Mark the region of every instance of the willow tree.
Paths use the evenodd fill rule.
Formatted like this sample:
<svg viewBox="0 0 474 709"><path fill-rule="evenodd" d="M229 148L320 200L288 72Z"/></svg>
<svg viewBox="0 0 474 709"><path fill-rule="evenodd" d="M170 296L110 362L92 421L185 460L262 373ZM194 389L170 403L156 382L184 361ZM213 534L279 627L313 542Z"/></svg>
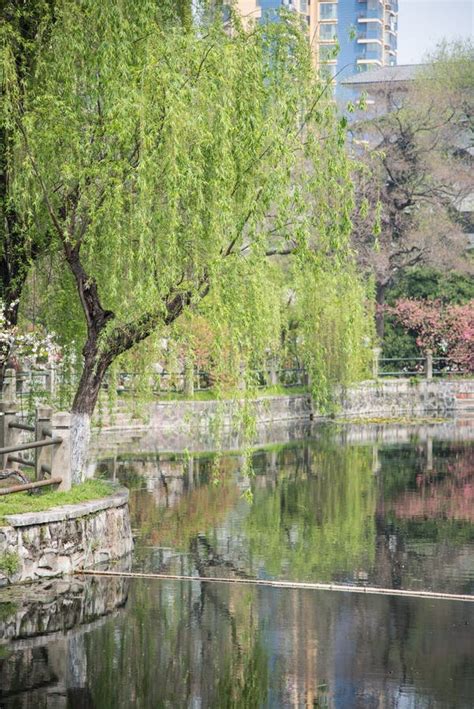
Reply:
<svg viewBox="0 0 474 709"><path fill-rule="evenodd" d="M0 384L11 349L12 333L18 322L20 298L32 264L39 255L47 249L49 242L49 229L32 228L28 215L18 209L11 191L11 186L15 177L16 167L14 152L16 128L13 122L8 101L3 101L0 113ZM36 64L40 30L44 42L54 21L53 0L6 0L2 5L2 22L0 26L0 41L2 47L8 48L9 61L0 66L0 96L8 93L13 67L16 87L16 109L22 111L24 97L29 91Z"/></svg>
<svg viewBox="0 0 474 709"><path fill-rule="evenodd" d="M17 209L39 224L45 209L54 241L57 267L53 280L68 292L67 297L57 294L50 307L65 304L58 326L77 338L84 331L82 372L72 406L74 480L80 479L89 436L90 421L106 371L119 357L157 332L163 335L184 313L205 303L227 343L242 353L264 351L280 308L278 289L289 287L276 277L271 258L284 254L294 257L293 275L314 274L328 271L347 285L351 262L347 243L352 199L342 129L313 69L307 39L298 18L290 13L265 26L242 26L237 16L199 16L199 24L177 22L155 0L127 3L114 0L58 0L55 9L55 21L47 42L38 41L34 91L19 102L13 57L6 52L8 112L15 129L14 153L17 169L12 194ZM355 290L355 310L360 313L360 293ZM338 357L352 354L343 342ZM70 326L78 311L81 319ZM304 278L295 279L304 290Z"/></svg>

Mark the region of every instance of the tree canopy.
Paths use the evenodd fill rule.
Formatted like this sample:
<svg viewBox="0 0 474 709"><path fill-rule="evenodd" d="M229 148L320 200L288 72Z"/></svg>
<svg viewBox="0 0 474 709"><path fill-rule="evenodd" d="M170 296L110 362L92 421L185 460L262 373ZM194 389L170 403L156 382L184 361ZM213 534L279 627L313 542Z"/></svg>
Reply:
<svg viewBox="0 0 474 709"><path fill-rule="evenodd" d="M349 246L353 202L343 124L337 120L326 86L314 73L307 38L296 15L283 12L280 22L244 27L236 15L210 14L191 24L150 0L134 3L59 0L55 4L53 25L39 22L34 39L36 61L20 100L20 82L11 43L4 44L5 120L12 129L10 200L34 234L48 234L48 260L41 304L48 327L56 332L65 345L81 348L84 364L72 411L84 420L91 416L105 372L118 358L154 334L163 339L183 313L202 312L212 322L216 349L231 366L260 359L270 349L277 349L287 295L296 292L296 303L308 303L301 336L307 356L321 400L327 400L331 383L356 376L364 365L364 340L369 329L365 309L366 295L356 273ZM326 320L317 304L318 289L325 304ZM356 366L340 365L352 359Z"/></svg>

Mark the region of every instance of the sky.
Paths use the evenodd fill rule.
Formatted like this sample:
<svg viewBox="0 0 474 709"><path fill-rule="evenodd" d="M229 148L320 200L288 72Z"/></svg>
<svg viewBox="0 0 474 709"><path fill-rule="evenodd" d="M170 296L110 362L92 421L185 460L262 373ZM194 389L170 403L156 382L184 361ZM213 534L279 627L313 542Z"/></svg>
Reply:
<svg viewBox="0 0 474 709"><path fill-rule="evenodd" d="M451 39L474 37L474 0L399 0L398 55L398 64L421 63L426 53L434 49L442 38Z"/></svg>

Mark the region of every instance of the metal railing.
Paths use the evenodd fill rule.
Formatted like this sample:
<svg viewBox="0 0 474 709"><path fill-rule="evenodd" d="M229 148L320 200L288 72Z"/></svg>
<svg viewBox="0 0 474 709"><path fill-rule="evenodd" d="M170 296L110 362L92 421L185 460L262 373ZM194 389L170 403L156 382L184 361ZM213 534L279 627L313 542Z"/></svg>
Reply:
<svg viewBox="0 0 474 709"><path fill-rule="evenodd" d="M148 385L151 391L157 395L161 393L188 393L203 392L211 390L216 386L215 378L211 372L190 368L176 371L163 370L149 375L148 380ZM296 387L308 385L308 373L302 366L282 367L268 365L270 366L257 370L250 370L246 377L242 371L240 379L249 381L258 388L265 388L271 386L280 386L290 389ZM128 372L120 372L117 378L117 390L118 394L133 391L134 387L134 382L141 374Z"/></svg>
<svg viewBox="0 0 474 709"><path fill-rule="evenodd" d="M431 351L427 351L425 356L399 357L381 357L379 348L374 348L374 364L373 368L374 378L383 377L398 377L403 378L424 377L428 379L458 376L472 376L473 372L467 368L455 363L449 357L434 357Z"/></svg>

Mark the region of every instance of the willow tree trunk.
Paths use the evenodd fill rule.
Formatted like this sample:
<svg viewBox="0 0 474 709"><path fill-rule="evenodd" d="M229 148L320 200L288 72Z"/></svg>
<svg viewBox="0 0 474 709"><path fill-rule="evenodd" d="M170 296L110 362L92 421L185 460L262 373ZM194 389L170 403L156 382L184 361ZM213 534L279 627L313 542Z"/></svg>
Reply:
<svg viewBox="0 0 474 709"><path fill-rule="evenodd" d="M80 483L85 479L85 474L91 434L91 423L92 417L106 372L110 363L109 359L101 358L92 358L86 357L83 370L72 406L71 415L71 473L73 486Z"/></svg>

